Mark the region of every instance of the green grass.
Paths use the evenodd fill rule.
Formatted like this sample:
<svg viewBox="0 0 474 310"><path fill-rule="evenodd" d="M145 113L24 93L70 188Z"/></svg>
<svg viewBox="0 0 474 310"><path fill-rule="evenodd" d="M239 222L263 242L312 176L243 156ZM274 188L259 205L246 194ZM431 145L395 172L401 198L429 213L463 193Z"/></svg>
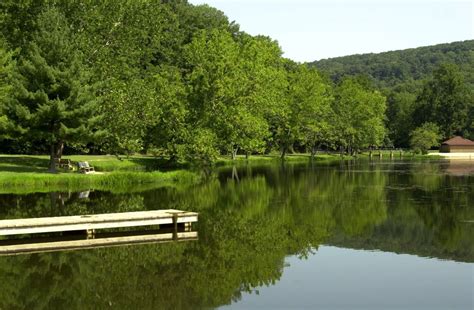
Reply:
<svg viewBox="0 0 474 310"><path fill-rule="evenodd" d="M113 172L102 174L93 174L63 173L54 174L44 173L32 173L0 172L0 193L28 193L32 192L69 191L78 191L92 189L113 191L114 192L123 192L140 191L165 186L183 186L190 185L196 182L200 179L198 174L193 172L182 170L177 171L163 172L156 171L152 172Z"/></svg>
<svg viewBox="0 0 474 310"><path fill-rule="evenodd" d="M63 159L69 159L74 162L83 161L88 161L90 165L94 167L96 171L110 172L111 171L149 171L176 168L185 168L185 166L177 167L170 167L166 160L148 156L131 156L127 158L123 157L119 158L111 155L73 155L71 156L63 156ZM47 173L47 169L49 165L49 156L31 155L0 155L0 171Z"/></svg>
<svg viewBox="0 0 474 310"><path fill-rule="evenodd" d="M75 162L80 161L87 161L101 174L80 174L76 172L62 170L54 174L48 172L49 156L21 155L0 155L0 193L21 193L59 191L77 191L89 189L98 189L119 192L139 191L164 186L184 186L198 182L201 178L200 174L186 169L188 165L182 164L178 167L173 167L164 159L160 159L148 156L134 156L119 159L115 156L105 155L101 156L85 155L64 156L65 159L69 159ZM274 164L282 161L278 154L249 156L248 160L245 156L237 156L236 161L228 157L220 157L215 165L220 166L254 164ZM326 162L355 159L351 156L341 156L337 154L317 154L315 161ZM296 163L308 163L311 159L310 154L290 154L285 157L285 162ZM401 158L410 159L436 159L438 156L428 155L415 155L404 151ZM358 159L368 159L368 153L358 155ZM382 151L383 158L389 158L389 151ZM395 153L395 158L399 158L400 153ZM374 153L374 158L377 158L378 151ZM182 168L176 171L172 169Z"/></svg>
<svg viewBox="0 0 474 310"><path fill-rule="evenodd" d="M60 170L54 174L48 172L49 156L23 155L0 155L0 193L19 193L61 191L78 191L86 189L99 189L120 192L126 192L149 189L164 186L180 186L197 182L200 178L199 173L183 170L165 171L170 169L167 164L166 160L145 156L134 156L119 159L115 156L105 156L84 155L64 156L63 159L69 159L74 162L81 161L87 161L101 174L82 174L72 171Z"/></svg>

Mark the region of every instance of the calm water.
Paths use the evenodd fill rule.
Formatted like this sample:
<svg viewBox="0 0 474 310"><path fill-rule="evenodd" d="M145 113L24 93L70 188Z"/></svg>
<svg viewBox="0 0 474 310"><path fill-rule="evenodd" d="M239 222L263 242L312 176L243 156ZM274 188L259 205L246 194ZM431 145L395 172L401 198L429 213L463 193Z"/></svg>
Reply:
<svg viewBox="0 0 474 310"><path fill-rule="evenodd" d="M200 240L174 243L129 246L88 250L0 257L0 309L192 309L196 308L269 309L473 309L474 271L474 163L422 162L350 162L321 165L247 166L223 169L206 183L188 188L165 188L142 191L136 187L127 193L94 191L78 193L40 193L24 195L0 195L0 219L117 212L173 208L200 212L199 224L195 226Z"/></svg>

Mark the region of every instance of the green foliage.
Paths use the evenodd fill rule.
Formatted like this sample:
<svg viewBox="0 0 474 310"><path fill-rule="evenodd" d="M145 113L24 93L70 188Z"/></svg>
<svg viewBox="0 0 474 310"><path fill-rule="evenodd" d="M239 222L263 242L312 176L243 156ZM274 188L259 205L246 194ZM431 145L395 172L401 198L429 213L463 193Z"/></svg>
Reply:
<svg viewBox="0 0 474 310"><path fill-rule="evenodd" d="M182 150L185 146L187 133L189 129L187 123L189 112L189 108L186 101L186 90L178 68L170 66L163 66L153 78L154 89L156 90L156 103L160 106L161 114L152 116L155 122L153 126L149 129L146 141L149 145L155 147L161 155L166 155L173 159L180 159L184 155Z"/></svg>
<svg viewBox="0 0 474 310"><path fill-rule="evenodd" d="M469 89L464 81L460 69L454 65L450 64L442 64L434 71L432 79L428 80L425 84L421 93L417 99L417 108L414 114L415 124L421 124L425 122L433 122L439 126L443 138L450 138L455 135L461 135L464 133L469 136L473 129L469 117L474 109L474 93Z"/></svg>
<svg viewBox="0 0 474 310"><path fill-rule="evenodd" d="M0 140L8 137L8 131L9 120L6 114L6 109L7 103L11 96L13 88L12 85L12 76L15 67L15 63L12 58L12 52L8 51L5 47L5 43L0 39Z"/></svg>
<svg viewBox="0 0 474 310"><path fill-rule="evenodd" d="M474 136L472 131L474 116L473 107L474 65L474 40L458 42L376 54L355 55L322 60L314 62L309 65L314 66L332 78L335 82L339 82L348 76L364 76L387 96L387 124L389 137L396 147L409 147L409 134L412 130L426 122L434 122L439 125L443 135L448 138L455 134L463 135L468 138Z"/></svg>
<svg viewBox="0 0 474 310"><path fill-rule="evenodd" d="M363 147L380 145L385 135L381 122L384 104L370 87L370 81L359 76L360 91L355 87L345 89L345 97L357 96L358 108L339 106L350 119L353 113L368 113L367 117L357 117L359 124L350 128L356 140L349 143L338 135L343 124L336 119L342 110L335 110L338 92L344 88L334 87L315 70L283 58L278 42L264 36L252 36L240 31L238 25L229 21L223 13L206 5L194 6L184 1L77 1L47 0L37 1L1 2L0 34L7 42L0 47L0 107L0 126L2 138L9 138L0 151L11 153L50 153L52 157L61 157L64 148L65 153L131 154L152 151L156 155L175 164L184 160L209 165L220 155L236 158L239 152L247 156L280 150L283 158L289 151L310 149L313 156L319 147L336 148L340 146ZM13 91L12 100L6 100L8 91ZM363 111L363 101L370 107Z"/></svg>
<svg viewBox="0 0 474 310"><path fill-rule="evenodd" d="M409 139L411 130L413 130L413 117L416 107L415 103L417 95L409 91L402 89L390 91L390 93L387 98L387 129L388 129L390 138L395 146L405 146L409 145Z"/></svg>
<svg viewBox="0 0 474 310"><path fill-rule="evenodd" d="M217 146L218 144L217 138L215 134L212 130L208 129L203 129L199 128L190 132L185 151L185 158L190 162L198 166L202 167L207 168L213 164L217 158L218 154Z"/></svg>
<svg viewBox="0 0 474 310"><path fill-rule="evenodd" d="M299 140L311 150L311 154L314 155L318 146L322 145L331 146L334 142L334 128L333 124L334 118L334 114L331 105L334 99L333 92L329 84L325 83L316 70L302 66L298 66L295 72L290 73L290 85L289 94L292 108L292 114L295 118L293 127L299 127Z"/></svg>
<svg viewBox="0 0 474 310"><path fill-rule="evenodd" d="M21 56L18 66L17 77L13 82L14 90L13 99L6 103L5 113L10 123L11 135L18 134L26 136L32 141L38 141L45 142L51 146L51 157L61 157L62 149L65 142L86 143L90 138L90 133L88 129L94 118L94 100L89 82L89 76L81 61L82 55L75 50L71 44L72 38L71 31L64 16L57 9L48 9L38 16L38 30L33 34L32 39L28 46L28 52ZM50 167L54 170L54 164Z"/></svg>
<svg viewBox="0 0 474 310"><path fill-rule="evenodd" d="M383 144L386 133L384 123L386 106L385 97L378 92L366 89L353 79L345 79L338 87L336 94L336 99L334 102L334 111L336 115L336 135L340 145L348 149L350 153L362 149L370 147L377 147Z"/></svg>
<svg viewBox="0 0 474 310"><path fill-rule="evenodd" d="M431 147L438 146L439 142L442 137L440 133L439 128L436 124L432 123L424 123L422 126L417 128L411 132L410 137L410 145L412 149L415 153L419 153L426 154Z"/></svg>
<svg viewBox="0 0 474 310"><path fill-rule="evenodd" d="M453 63L463 67L462 74L471 86L474 84L474 56L473 52L474 48L474 40L468 40L466 41L415 48L397 51L393 51L375 54L367 54L355 55L325 59L311 63L311 65L325 72L335 81L340 81L346 76L366 75L381 88L392 88L404 84L412 84L431 75L440 64L445 63Z"/></svg>

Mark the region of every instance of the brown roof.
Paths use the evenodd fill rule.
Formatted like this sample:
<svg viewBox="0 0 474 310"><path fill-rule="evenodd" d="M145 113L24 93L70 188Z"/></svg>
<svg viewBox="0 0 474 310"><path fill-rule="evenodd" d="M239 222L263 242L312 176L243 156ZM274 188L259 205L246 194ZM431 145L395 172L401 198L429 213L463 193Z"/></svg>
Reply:
<svg viewBox="0 0 474 310"><path fill-rule="evenodd" d="M470 140L463 138L459 136L456 136L442 143L443 145L458 146L474 146L474 142Z"/></svg>

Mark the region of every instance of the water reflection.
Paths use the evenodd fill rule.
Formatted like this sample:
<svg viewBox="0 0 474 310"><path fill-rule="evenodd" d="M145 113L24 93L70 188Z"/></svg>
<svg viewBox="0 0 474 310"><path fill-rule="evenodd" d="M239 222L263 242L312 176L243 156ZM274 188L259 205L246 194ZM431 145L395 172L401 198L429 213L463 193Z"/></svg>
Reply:
<svg viewBox="0 0 474 310"><path fill-rule="evenodd" d="M0 195L0 218L15 218L134 211L172 208L199 212L199 242L90 250L67 253L50 253L0 258L0 308L65 308L72 309L117 307L122 308L169 309L212 308L239 301L246 292L252 292L257 287L278 285L284 271L289 254L301 258L318 257L318 249L323 245L335 245L345 248L379 250L474 263L473 225L464 221L474 219L474 184L472 175L453 175L446 172L446 162L425 163L389 162L348 162L320 165L292 165L259 167L247 166L222 169L212 180L191 188L165 188L130 194L113 194L93 190L85 200L73 193L32 194L28 195ZM326 278L312 279L319 283L331 280ZM339 257L340 261L352 259L349 255Z"/></svg>
<svg viewBox="0 0 474 310"><path fill-rule="evenodd" d="M138 231L112 232L98 234L91 237L85 234L76 233L53 237L31 238L14 239L0 240L0 256L21 255L39 253L79 250L105 248L119 246L126 246L146 244L156 244L168 242L174 242L193 241L198 240L198 232L183 228L175 230L173 229L148 230Z"/></svg>

